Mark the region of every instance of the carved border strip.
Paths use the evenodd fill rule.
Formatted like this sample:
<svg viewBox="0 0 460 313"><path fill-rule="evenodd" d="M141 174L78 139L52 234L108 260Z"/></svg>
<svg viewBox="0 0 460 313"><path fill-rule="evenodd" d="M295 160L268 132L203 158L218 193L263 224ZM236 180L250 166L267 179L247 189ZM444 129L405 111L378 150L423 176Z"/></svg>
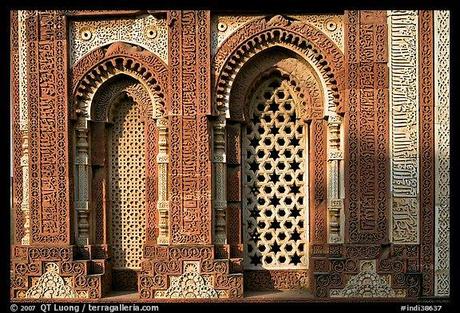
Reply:
<svg viewBox="0 0 460 313"><path fill-rule="evenodd" d="M434 182L434 123L433 64L433 11L419 11L419 27L420 39L419 43L420 61L420 137L420 179L421 183L420 196L421 213L422 217L421 226L421 258L422 286L422 294L426 296L433 296L434 272L433 268L434 262Z"/></svg>
<svg viewBox="0 0 460 313"><path fill-rule="evenodd" d="M11 74L10 72L11 86L10 93L12 105L12 124L13 152L12 159L13 165L12 210L12 214L14 217L14 242L19 243L24 234L23 219L21 209L21 205L23 198L22 190L23 186L22 177L21 159L22 151L22 139L20 127L20 95L19 90L20 86L19 75L20 68L19 53L19 38L18 31L19 27L18 22L18 11L12 11L10 16L11 28Z"/></svg>
<svg viewBox="0 0 460 313"><path fill-rule="evenodd" d="M388 128L388 73L386 69L387 57L387 34L386 15L384 11L348 11L347 16L348 21L346 29L346 73L348 80L346 93L349 109L345 129L349 129L346 169L346 212L347 238L350 242L363 243L375 243L385 241L388 236L387 226L388 214L387 210L389 175L389 168L387 160L389 151Z"/></svg>
<svg viewBox="0 0 460 313"><path fill-rule="evenodd" d="M419 240L419 201L418 197L419 181L419 149L418 62L418 15L416 11L388 11L389 42L390 50L389 60L390 94L390 103L391 181L391 217L390 221L391 227L390 236L392 243L403 244L417 244Z"/></svg>
<svg viewBox="0 0 460 313"><path fill-rule="evenodd" d="M181 104L182 102L182 95L180 91L182 90L181 70L181 57L180 59L181 44L180 37L182 32L180 22L180 11L169 11L167 18L167 24L170 25L168 32L168 46L169 70L169 97L167 113L169 115L169 127L170 131L169 142L170 151L172 152L170 156L170 178L168 182L169 190L171 191L170 204L170 218L169 220L170 240L172 240L173 224L175 214L181 210L181 193L182 189L181 172L181 168L180 164L182 163L180 150L182 142L181 137L181 120L180 116L182 112Z"/></svg>
<svg viewBox="0 0 460 313"><path fill-rule="evenodd" d="M450 275L449 254L450 244L449 240L450 232L450 206L449 202L450 198L450 137L450 118L449 114L450 104L450 98L449 94L450 82L450 15L449 11L434 11L435 67L435 127L435 181L435 258L434 262L435 270L435 295L440 296L450 296Z"/></svg>
<svg viewBox="0 0 460 313"><path fill-rule="evenodd" d="M35 14L28 18L28 27L30 31L27 36L29 44L28 58L29 62L28 70L29 92L28 96L30 129L30 197L32 242L39 243L68 243L70 239L69 190L69 167L67 113L67 63L66 24L65 17L56 12L44 11Z"/></svg>
<svg viewBox="0 0 460 313"><path fill-rule="evenodd" d="M28 83L27 76L28 62L29 62L27 57L28 53L26 18L30 15L30 11L20 10L22 11L18 11L18 21L19 23L18 30L19 69L19 122L20 126L22 147L21 156L22 178L22 200L20 206L21 206L22 222L20 225L23 225L22 230L23 233L22 238L17 238L24 244L30 244L30 221L29 190L30 186L29 181L29 165L28 142L29 137L28 132L29 123L28 118L28 105L27 101L28 93Z"/></svg>
<svg viewBox="0 0 460 313"><path fill-rule="evenodd" d="M211 243L211 190L209 131L207 116L210 110L210 59L210 38L209 34L210 26L210 11L169 11L168 16L169 33L168 38L170 66L170 101L168 113L170 117L171 174L170 179L171 199L170 210L171 243ZM199 147L196 154L195 146Z"/></svg>

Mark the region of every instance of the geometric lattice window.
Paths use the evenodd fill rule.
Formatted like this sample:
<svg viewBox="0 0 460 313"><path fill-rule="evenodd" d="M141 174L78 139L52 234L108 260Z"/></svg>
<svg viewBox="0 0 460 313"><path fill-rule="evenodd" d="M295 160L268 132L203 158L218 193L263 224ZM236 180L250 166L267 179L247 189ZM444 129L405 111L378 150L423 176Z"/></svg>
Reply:
<svg viewBox="0 0 460 313"><path fill-rule="evenodd" d="M307 205L305 180L307 153L304 126L296 116L295 103L288 87L289 82L278 76L274 76L260 84L253 96L249 111L249 119L243 141L243 155L244 173L243 177L244 193L244 218L245 222L244 231L245 253L244 264L246 269L301 269L307 267Z"/></svg>
<svg viewBox="0 0 460 313"><path fill-rule="evenodd" d="M124 100L114 106L113 123L110 144L110 165L111 231L111 236L113 267L117 269L139 269L142 257L142 248L145 241L145 143L144 124L141 119L141 112L138 105L128 100Z"/></svg>

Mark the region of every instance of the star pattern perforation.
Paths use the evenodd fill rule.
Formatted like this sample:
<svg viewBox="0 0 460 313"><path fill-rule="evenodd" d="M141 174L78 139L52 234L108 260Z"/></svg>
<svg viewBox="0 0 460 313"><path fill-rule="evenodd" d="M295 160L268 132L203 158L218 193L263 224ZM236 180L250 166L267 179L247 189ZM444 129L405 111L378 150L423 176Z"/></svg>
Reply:
<svg viewBox="0 0 460 313"><path fill-rule="evenodd" d="M305 127L296 114L295 99L292 95L287 82L279 76L274 76L260 84L253 97L250 109L250 118L247 125L244 140L244 154L245 222L245 269L296 269L305 268L307 263L306 207L305 164L306 151L305 144Z"/></svg>

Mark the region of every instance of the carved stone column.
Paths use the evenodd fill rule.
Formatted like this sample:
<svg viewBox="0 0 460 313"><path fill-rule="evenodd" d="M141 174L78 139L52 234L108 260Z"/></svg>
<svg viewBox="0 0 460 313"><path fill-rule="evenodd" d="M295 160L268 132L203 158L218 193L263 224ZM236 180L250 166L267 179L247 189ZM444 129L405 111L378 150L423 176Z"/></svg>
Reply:
<svg viewBox="0 0 460 313"><path fill-rule="evenodd" d="M214 125L214 129L213 133L214 137L214 149L213 153L214 173L214 182L215 186L214 191L215 192L214 197L214 244L226 244L226 209L227 205L226 196L226 165L225 142L225 119L219 119Z"/></svg>
<svg viewBox="0 0 460 313"><path fill-rule="evenodd" d="M343 242L341 216L343 209L343 201L340 196L340 162L343 158L343 153L340 146L340 130L342 119L343 118L338 115L333 114L328 117L329 136L328 159L328 174L329 172L328 181L329 190L328 219L329 223L328 232L328 241L331 243L339 243Z"/></svg>
<svg viewBox="0 0 460 313"><path fill-rule="evenodd" d="M75 178L77 190L75 203L77 214L77 228L78 232L77 239L77 244L81 246L89 244L89 186L88 182L89 176L89 159L88 128L78 127L76 129L76 154L75 163L76 169L75 174Z"/></svg>
<svg viewBox="0 0 460 313"><path fill-rule="evenodd" d="M167 123L167 119L158 119L157 124L159 135L159 148L157 157L158 171L158 199L157 206L159 214L159 234L157 242L159 244L169 244L169 219L168 186L168 162L169 162L167 150L168 134Z"/></svg>

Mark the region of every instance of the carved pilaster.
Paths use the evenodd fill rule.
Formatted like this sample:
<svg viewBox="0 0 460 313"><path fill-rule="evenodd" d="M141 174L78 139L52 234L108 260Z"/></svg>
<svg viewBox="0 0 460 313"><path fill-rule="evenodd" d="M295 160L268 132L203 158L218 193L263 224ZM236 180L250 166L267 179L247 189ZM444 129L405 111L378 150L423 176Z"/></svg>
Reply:
<svg viewBox="0 0 460 313"><path fill-rule="evenodd" d="M75 167L76 165L75 178L77 190L75 205L77 213L77 228L78 232L77 237L77 245L85 245L89 244L89 186L88 182L89 174L89 155L88 151L89 147L88 140L88 132L87 128L76 128L76 156Z"/></svg>
<svg viewBox="0 0 460 313"><path fill-rule="evenodd" d="M159 214L159 229L158 244L169 244L169 219L168 186L167 176L168 170L168 161L169 163L167 147L168 137L167 121L164 119L159 119L157 123L159 134L159 148L157 157L158 171L158 199L157 206Z"/></svg>
<svg viewBox="0 0 460 313"><path fill-rule="evenodd" d="M343 227L342 223L343 219L342 217L343 213L343 201L341 198L340 181L340 177L342 177L340 163L343 158L343 154L340 143L341 142L340 129L342 121L342 117L335 115L330 115L328 118L329 136L328 159L328 186L329 193L328 197L329 201L328 210L328 241L331 243L338 243L343 242Z"/></svg>
<svg viewBox="0 0 460 313"><path fill-rule="evenodd" d="M214 243L219 244L226 244L226 209L227 205L226 196L226 165L225 142L225 120L219 120L214 125L214 149L213 154L215 191L214 200Z"/></svg>

